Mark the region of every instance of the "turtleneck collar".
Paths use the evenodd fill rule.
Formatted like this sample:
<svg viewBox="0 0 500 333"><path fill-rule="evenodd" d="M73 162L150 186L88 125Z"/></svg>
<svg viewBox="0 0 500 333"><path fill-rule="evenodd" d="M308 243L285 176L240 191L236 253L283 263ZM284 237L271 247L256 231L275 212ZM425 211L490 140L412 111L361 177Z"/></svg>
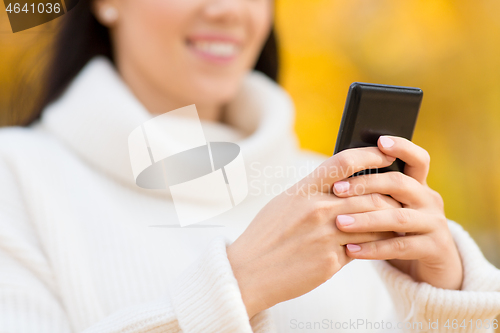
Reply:
<svg viewBox="0 0 500 333"><path fill-rule="evenodd" d="M60 98L51 104L44 111L41 119L33 128L51 133L60 140L90 165L118 181L139 189L135 184L128 152L128 136L134 129L153 117L136 98L123 81L109 60L103 57L96 57L89 62L74 79ZM202 120L202 125L207 141L224 141L237 143L240 147L247 169L247 177L250 167L255 173L267 166L287 165L292 162L292 153L298 148L293 129L294 112L292 103L287 93L271 80L257 72L251 72L245 78L238 94L227 106L225 116L227 124L216 123ZM188 132L192 124L188 121L182 121Z"/></svg>

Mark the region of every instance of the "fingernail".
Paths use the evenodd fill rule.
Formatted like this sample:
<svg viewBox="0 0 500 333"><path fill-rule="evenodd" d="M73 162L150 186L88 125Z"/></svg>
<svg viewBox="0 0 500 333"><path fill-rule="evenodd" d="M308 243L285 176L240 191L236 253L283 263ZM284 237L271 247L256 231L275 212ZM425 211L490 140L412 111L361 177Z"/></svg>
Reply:
<svg viewBox="0 0 500 333"><path fill-rule="evenodd" d="M337 219L340 225L345 226L350 225L354 223L354 218L350 216L344 215L339 215L338 214Z"/></svg>
<svg viewBox="0 0 500 333"><path fill-rule="evenodd" d="M393 146L395 142L391 139L387 137L383 136L380 137L380 142L383 147L385 148L389 148Z"/></svg>
<svg viewBox="0 0 500 333"><path fill-rule="evenodd" d="M334 187L337 193L341 193L346 192L348 191L350 186L348 182L344 181L341 181L334 183Z"/></svg>
<svg viewBox="0 0 500 333"><path fill-rule="evenodd" d="M354 244L348 244L346 245L349 251L352 252L357 252L361 250L361 246Z"/></svg>

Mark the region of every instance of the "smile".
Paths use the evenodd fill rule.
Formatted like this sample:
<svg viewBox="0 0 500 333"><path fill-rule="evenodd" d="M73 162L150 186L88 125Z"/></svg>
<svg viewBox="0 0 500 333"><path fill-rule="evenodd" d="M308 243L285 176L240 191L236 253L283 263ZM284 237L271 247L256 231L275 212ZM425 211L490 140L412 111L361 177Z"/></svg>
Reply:
<svg viewBox="0 0 500 333"><path fill-rule="evenodd" d="M220 36L196 36L188 39L187 42L188 47L197 55L208 61L219 63L226 63L236 58L241 49L240 43L236 39Z"/></svg>
<svg viewBox="0 0 500 333"><path fill-rule="evenodd" d="M195 41L197 42L191 43L192 48L199 52L209 55L217 57L232 57L237 54L238 48L234 43L222 42Z"/></svg>

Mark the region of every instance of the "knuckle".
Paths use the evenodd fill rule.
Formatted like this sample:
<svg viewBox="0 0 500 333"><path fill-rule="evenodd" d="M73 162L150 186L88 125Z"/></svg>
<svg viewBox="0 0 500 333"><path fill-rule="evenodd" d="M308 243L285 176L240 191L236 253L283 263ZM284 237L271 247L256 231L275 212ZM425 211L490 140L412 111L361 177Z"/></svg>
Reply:
<svg viewBox="0 0 500 333"><path fill-rule="evenodd" d="M342 152L337 155L337 162L342 172L344 172L348 171L352 168L354 167L355 162L353 157L351 153L347 151L346 152Z"/></svg>
<svg viewBox="0 0 500 333"><path fill-rule="evenodd" d="M371 242L369 246L367 247L368 249L369 250L365 252L368 253L374 256L377 256L380 252L380 244L376 242Z"/></svg>
<svg viewBox="0 0 500 333"><path fill-rule="evenodd" d="M439 224L440 225L445 228L448 229L448 220L444 215L440 214L437 218L437 220Z"/></svg>
<svg viewBox="0 0 500 333"><path fill-rule="evenodd" d="M358 221L356 221L358 225L361 225L359 226L368 230L370 229L378 223L376 219L373 215L374 214L366 213L364 214L359 214L359 216L357 218Z"/></svg>
<svg viewBox="0 0 500 333"><path fill-rule="evenodd" d="M410 219L410 214L408 210L404 209L396 209L394 212L396 221L398 224L404 227L405 226L409 223Z"/></svg>
<svg viewBox="0 0 500 333"><path fill-rule="evenodd" d="M428 150L422 149L422 152L419 158L422 164L429 167L431 159L430 154L426 151Z"/></svg>
<svg viewBox="0 0 500 333"><path fill-rule="evenodd" d="M315 209L311 209L311 210L307 215L307 221L310 223L315 224L319 224L319 223L322 219L322 212L319 210Z"/></svg>
<svg viewBox="0 0 500 333"><path fill-rule="evenodd" d="M444 201L442 197L437 191L431 190L432 196L436 204L440 209L444 209Z"/></svg>
<svg viewBox="0 0 500 333"><path fill-rule="evenodd" d="M400 254L403 254L407 252L409 247L407 242L404 241L404 238L395 238L393 243L393 247L396 252Z"/></svg>
<svg viewBox="0 0 500 333"><path fill-rule="evenodd" d="M382 194L378 193L371 193L370 195L370 199L373 206L376 210L379 210L386 207L386 202Z"/></svg>
<svg viewBox="0 0 500 333"><path fill-rule="evenodd" d="M406 185L404 176L401 172L397 172L397 171L395 172L389 172L388 175L390 180L394 185L395 188L402 188Z"/></svg>
<svg viewBox="0 0 500 333"><path fill-rule="evenodd" d="M325 273L325 279L328 279L332 277L340 268L339 257L337 253L333 251L328 251L326 255L325 256L323 264L321 268Z"/></svg>
<svg viewBox="0 0 500 333"><path fill-rule="evenodd" d="M307 215L308 219L309 220L317 223L321 222L328 216L328 212L329 212L331 208L328 202L316 202L311 205L311 206Z"/></svg>
<svg viewBox="0 0 500 333"><path fill-rule="evenodd" d="M325 245L327 249L331 248L331 244L334 242L337 237L336 228L333 224L328 224L323 227L319 236L318 242L320 242Z"/></svg>

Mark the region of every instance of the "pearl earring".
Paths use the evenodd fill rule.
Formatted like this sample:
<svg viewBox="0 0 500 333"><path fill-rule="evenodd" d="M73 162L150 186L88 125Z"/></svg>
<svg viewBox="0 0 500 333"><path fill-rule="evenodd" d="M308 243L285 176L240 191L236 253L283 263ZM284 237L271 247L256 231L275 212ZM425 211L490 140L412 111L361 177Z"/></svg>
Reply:
<svg viewBox="0 0 500 333"><path fill-rule="evenodd" d="M116 8L112 6L108 6L108 7L102 10L101 10L100 14L101 18L105 23L110 24L114 23L117 20L118 16L118 12Z"/></svg>

